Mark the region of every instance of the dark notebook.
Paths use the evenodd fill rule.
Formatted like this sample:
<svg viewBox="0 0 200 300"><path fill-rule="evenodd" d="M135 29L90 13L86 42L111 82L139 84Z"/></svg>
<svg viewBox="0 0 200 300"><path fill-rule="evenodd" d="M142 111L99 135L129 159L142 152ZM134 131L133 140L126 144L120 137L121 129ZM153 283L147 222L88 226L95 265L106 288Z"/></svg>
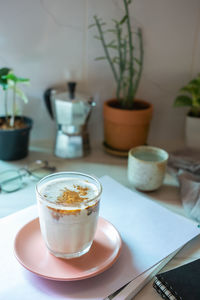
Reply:
<svg viewBox="0 0 200 300"><path fill-rule="evenodd" d="M153 286L162 297L163 298L169 300L200 300L200 259L199 259L192 262L163 273L157 274Z"/></svg>

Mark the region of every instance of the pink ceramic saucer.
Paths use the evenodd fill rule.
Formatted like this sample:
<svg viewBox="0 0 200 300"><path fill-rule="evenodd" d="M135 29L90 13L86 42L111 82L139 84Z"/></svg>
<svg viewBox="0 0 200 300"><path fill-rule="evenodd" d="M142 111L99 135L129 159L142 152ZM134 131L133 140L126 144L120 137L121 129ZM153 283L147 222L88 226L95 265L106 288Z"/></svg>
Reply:
<svg viewBox="0 0 200 300"><path fill-rule="evenodd" d="M15 238L14 249L15 255L19 262L28 270L42 277L53 280L62 281L72 281L85 279L99 274L109 268L116 261L120 254L122 243L120 236L118 232L113 225L103 218L99 218L97 230L93 244L89 252L81 257L68 260L57 258L51 254L50 254L45 245L40 230L38 217L25 225L18 233Z"/></svg>

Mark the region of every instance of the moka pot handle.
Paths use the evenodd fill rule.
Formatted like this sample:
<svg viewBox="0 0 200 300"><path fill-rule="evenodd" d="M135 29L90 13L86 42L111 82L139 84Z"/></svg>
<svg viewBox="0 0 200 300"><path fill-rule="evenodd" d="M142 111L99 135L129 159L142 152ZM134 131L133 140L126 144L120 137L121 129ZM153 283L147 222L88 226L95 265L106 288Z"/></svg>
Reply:
<svg viewBox="0 0 200 300"><path fill-rule="evenodd" d="M47 110L52 119L54 119L53 111L52 107L52 103L51 102L52 96L55 92L56 91L52 88L48 88L44 93L44 99Z"/></svg>

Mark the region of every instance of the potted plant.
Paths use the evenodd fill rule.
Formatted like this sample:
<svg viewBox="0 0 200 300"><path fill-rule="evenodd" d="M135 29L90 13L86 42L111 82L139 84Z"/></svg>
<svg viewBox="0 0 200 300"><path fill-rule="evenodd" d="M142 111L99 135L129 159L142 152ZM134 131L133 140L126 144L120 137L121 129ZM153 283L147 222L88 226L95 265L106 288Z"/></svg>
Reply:
<svg viewBox="0 0 200 300"><path fill-rule="evenodd" d="M200 74L195 78L193 79L186 85L179 90L179 94L176 98L174 102L174 106L177 107L184 106L189 107L189 111L187 113L186 117L185 130L185 134L186 144L188 147L200 149Z"/></svg>
<svg viewBox="0 0 200 300"><path fill-rule="evenodd" d="M123 0L125 13L121 20L112 20L114 25L113 28L105 29L106 23L97 16L94 16L94 24L90 25L90 27L96 26L99 35L95 37L100 40L104 50L105 56L96 58L96 60L106 59L109 64L115 80L116 86L116 98L105 101L104 106L104 137L106 146L112 149L126 152L132 147L145 144L147 139L149 126L152 116L152 105L146 101L136 99L136 95L140 81L143 67L143 41L141 28L138 28L135 36L133 36L130 20L129 7L132 1L133 0ZM134 37L137 38L139 49L134 46ZM108 35L114 37L108 41L107 38Z"/></svg>
<svg viewBox="0 0 200 300"><path fill-rule="evenodd" d="M19 84L29 83L29 79L17 77L10 68L0 68L0 85L2 89L4 105L4 115L0 116L0 160L15 160L20 159L26 157L28 153L29 135L30 130L32 127L32 121L30 118L23 116L17 116L17 97L19 97L25 102L29 101L23 91L19 88ZM10 94L12 96L11 101L10 114L8 107L9 107L8 103Z"/></svg>

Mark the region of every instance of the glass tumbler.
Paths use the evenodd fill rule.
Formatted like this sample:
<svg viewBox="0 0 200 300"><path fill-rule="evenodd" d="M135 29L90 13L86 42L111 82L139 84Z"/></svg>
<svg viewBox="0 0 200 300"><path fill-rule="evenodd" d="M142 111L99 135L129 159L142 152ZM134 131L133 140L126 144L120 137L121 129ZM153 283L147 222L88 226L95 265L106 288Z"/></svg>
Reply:
<svg viewBox="0 0 200 300"><path fill-rule="evenodd" d="M89 175L77 172L58 172L45 177L38 182L36 186L36 192L40 225L42 236L49 251L57 257L69 259L81 256L89 251L93 241L97 226L99 214L99 206L102 188L101 184L97 178Z"/></svg>

